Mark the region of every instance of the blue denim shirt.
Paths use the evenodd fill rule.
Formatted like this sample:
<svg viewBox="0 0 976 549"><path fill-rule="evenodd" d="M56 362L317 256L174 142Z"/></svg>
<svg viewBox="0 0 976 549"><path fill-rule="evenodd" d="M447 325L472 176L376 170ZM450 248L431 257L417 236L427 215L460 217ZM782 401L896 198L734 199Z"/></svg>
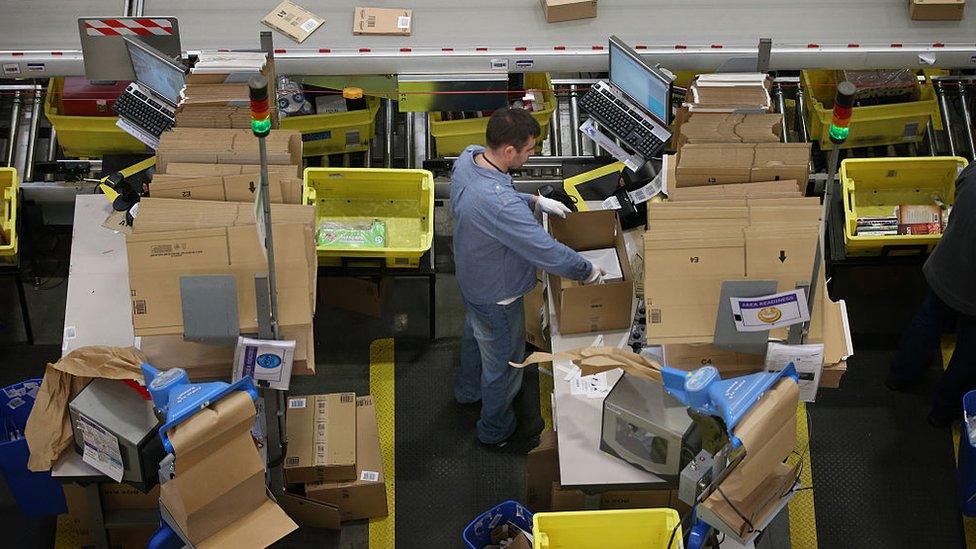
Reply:
<svg viewBox="0 0 976 549"><path fill-rule="evenodd" d="M454 163L451 188L451 206L455 223L453 239L457 281L464 299L471 304L491 304L528 293L536 285L536 267L569 279L584 280L590 275L591 264L578 253L558 242L537 222L532 210L532 195L516 192L510 175L474 163L474 156L483 152L483 147L469 146Z"/></svg>

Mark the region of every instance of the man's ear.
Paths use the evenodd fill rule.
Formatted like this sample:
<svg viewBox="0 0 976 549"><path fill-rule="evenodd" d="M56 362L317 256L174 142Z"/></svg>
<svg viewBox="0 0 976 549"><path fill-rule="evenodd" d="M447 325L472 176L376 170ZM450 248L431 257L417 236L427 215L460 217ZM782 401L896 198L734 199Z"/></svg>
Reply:
<svg viewBox="0 0 976 549"><path fill-rule="evenodd" d="M510 158L514 157L518 155L518 150L515 146L511 145L506 145L505 150L504 148L504 153L506 157Z"/></svg>

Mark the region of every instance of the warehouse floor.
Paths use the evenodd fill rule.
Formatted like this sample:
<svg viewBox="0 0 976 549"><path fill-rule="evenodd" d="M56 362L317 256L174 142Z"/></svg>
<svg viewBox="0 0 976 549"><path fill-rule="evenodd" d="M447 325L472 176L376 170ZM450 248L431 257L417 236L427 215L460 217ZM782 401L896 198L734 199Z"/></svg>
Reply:
<svg viewBox="0 0 976 549"><path fill-rule="evenodd" d="M884 373L897 345L897 336L921 298L923 286L917 265L895 268L833 269L832 296L848 299L856 354L840 389L823 391L817 403L809 407L811 464L816 512L804 525L791 516L791 527L810 529L815 519L817 534L804 537L804 547L917 547L923 542L939 548L965 547L955 491L952 441L948 431L934 430L925 423L926 398L889 393L883 386ZM386 475L395 481L395 505L392 517L397 547L459 547L462 528L478 513L503 500L524 497L524 457L486 452L475 443L473 417L454 408L451 391L463 315L449 254L449 224L438 223L437 339L427 338L427 291L425 279L397 279L381 319L321 306L315 315L317 376L294 379L293 394L345 391L370 392L370 348L375 340L394 338L393 359L395 471ZM43 365L59 357L65 292L66 247L64 231L37 236L26 245L27 263L41 276L39 288L27 287L37 345L23 346L17 298L10 279L0 279L0 386L43 374ZM22 518L4 484L0 481L0 528L5 534L5 545L20 547L54 547L56 520ZM279 543L281 547L324 547L361 548L381 546L376 532L385 524L347 523L340 533L303 528ZM537 406L538 374L529 373L521 406ZM44 251L37 263L31 257L31 248Z"/></svg>

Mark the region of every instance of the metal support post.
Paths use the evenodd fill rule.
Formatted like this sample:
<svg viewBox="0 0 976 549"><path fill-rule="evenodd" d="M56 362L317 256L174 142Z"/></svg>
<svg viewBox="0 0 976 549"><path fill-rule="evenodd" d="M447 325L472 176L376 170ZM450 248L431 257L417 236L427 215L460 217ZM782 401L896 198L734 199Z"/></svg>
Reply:
<svg viewBox="0 0 976 549"><path fill-rule="evenodd" d="M385 124L384 147L384 167L389 168L393 167L393 138L394 134L393 127L394 120L393 111L393 99L385 99Z"/></svg>
<svg viewBox="0 0 976 549"><path fill-rule="evenodd" d="M10 122L10 126L8 135L6 167L13 167L15 162L17 137L20 119L21 91L15 91L13 95Z"/></svg>
<svg viewBox="0 0 976 549"><path fill-rule="evenodd" d="M938 156L938 143L937 138L931 118L926 122L926 139L928 143L929 147L929 156Z"/></svg>
<svg viewBox="0 0 976 549"><path fill-rule="evenodd" d="M570 127L569 131L571 144L571 152L572 156L580 156L581 146L579 128L580 124L579 119L579 114L577 94L577 86L574 84L570 86L570 104L569 121Z"/></svg>
<svg viewBox="0 0 976 549"><path fill-rule="evenodd" d="M800 140L805 143L809 141L809 134L807 122L807 106L801 81L797 88L797 96L796 100L797 110L796 110L798 122L797 126L800 134Z"/></svg>
<svg viewBox="0 0 976 549"><path fill-rule="evenodd" d="M410 169L415 167L415 123L416 113L412 112L408 112L406 115L406 137L405 141L406 149L406 168Z"/></svg>
<svg viewBox="0 0 976 549"><path fill-rule="evenodd" d="M31 109L31 117L29 129L27 151L22 181L28 182L33 181L33 169L36 146L37 133L40 116L41 92L38 88L33 94Z"/></svg>
<svg viewBox="0 0 976 549"><path fill-rule="evenodd" d="M561 104L558 95L555 95L556 107L554 110L550 127L550 131L552 134L551 151L553 156L561 156L562 154L561 116Z"/></svg>
<svg viewBox="0 0 976 549"><path fill-rule="evenodd" d="M949 111L949 106L942 81L939 79L934 79L935 91L937 96L940 109L947 142L949 148L950 156L957 156L956 147L951 124L951 117Z"/></svg>
<svg viewBox="0 0 976 549"><path fill-rule="evenodd" d="M783 143L789 143L789 131L787 119L786 107L784 93L781 83L775 83L774 92L776 98L778 111L782 115L780 124L781 128L781 139Z"/></svg>
<svg viewBox="0 0 976 549"><path fill-rule="evenodd" d="M757 72L765 73L769 71L772 43L771 38L761 38L758 45L757 68Z"/></svg>
<svg viewBox="0 0 976 549"><path fill-rule="evenodd" d="M970 111L968 104L968 95L966 91L967 81L959 81L959 97L962 108L964 127L969 149L969 161L976 160L976 141L974 141L974 136L972 126L972 121Z"/></svg>

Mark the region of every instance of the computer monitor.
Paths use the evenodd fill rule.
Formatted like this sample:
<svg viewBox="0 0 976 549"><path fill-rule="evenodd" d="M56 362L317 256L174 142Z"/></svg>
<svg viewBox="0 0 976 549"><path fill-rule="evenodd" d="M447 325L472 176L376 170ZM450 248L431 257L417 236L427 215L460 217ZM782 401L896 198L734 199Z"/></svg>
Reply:
<svg viewBox="0 0 976 549"><path fill-rule="evenodd" d="M130 57L135 78L139 84L147 87L174 105L178 104L180 97L180 93L185 84L186 68L170 59L156 49L142 43L138 40L125 37L125 43Z"/></svg>
<svg viewBox="0 0 976 549"><path fill-rule="evenodd" d="M671 123L671 105L672 79L663 73L644 62L636 52L613 35L609 43L610 82L633 100L665 124Z"/></svg>

